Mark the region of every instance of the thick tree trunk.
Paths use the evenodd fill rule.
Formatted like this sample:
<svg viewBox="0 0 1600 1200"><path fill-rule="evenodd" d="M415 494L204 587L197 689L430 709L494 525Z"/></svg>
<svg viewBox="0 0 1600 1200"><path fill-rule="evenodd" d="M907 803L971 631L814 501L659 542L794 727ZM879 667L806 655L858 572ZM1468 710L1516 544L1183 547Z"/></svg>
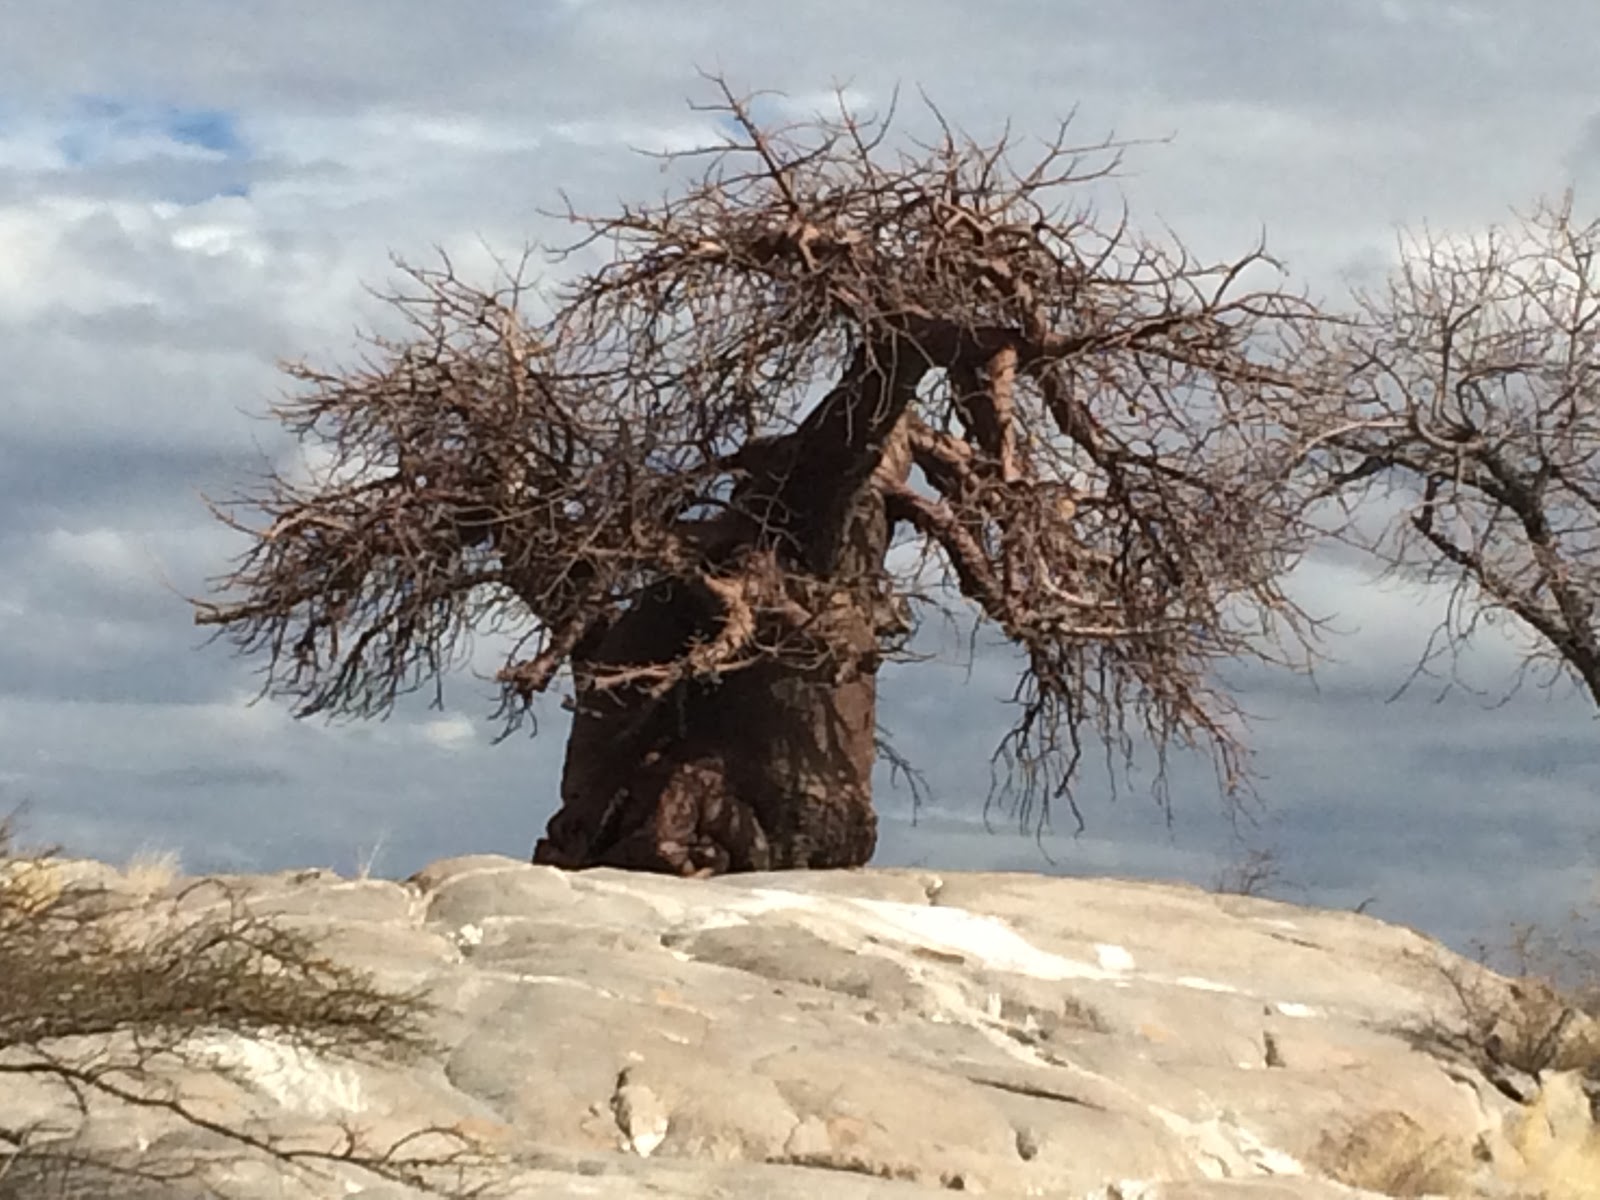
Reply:
<svg viewBox="0 0 1600 1200"><path fill-rule="evenodd" d="M663 698L647 699L641 691L580 689L562 780L561 805L535 849L533 861L572 868L605 865L678 874L864 865L877 843L870 781L876 757L876 684L882 623L876 592L890 540L890 524L878 482L903 483L911 465L903 416L927 361L891 346L874 355L859 350L844 377L797 430L751 454L738 504L748 522L734 540L774 554L783 567L833 596L810 630L830 651L814 665L773 659L702 682L684 682ZM622 615L588 652L573 654L580 679L588 668L663 664L679 658L694 641L716 636L722 615L717 600L690 584L670 581Z"/></svg>
<svg viewBox="0 0 1600 1200"><path fill-rule="evenodd" d="M832 650L827 660L801 666L774 659L700 683L686 681L658 700L626 688L582 690L568 743L561 792L562 805L535 849L534 861L571 868L604 865L677 874L864 865L875 849L876 821L871 802L871 778L876 756L876 686L879 616L864 589L840 589L828 611L818 614L814 631ZM579 663L580 671L664 663L679 657L694 639L711 637L721 614L712 598L683 583L664 584L619 619ZM871 490L861 497L845 539L847 568L877 570L888 545L888 526L881 499Z"/></svg>
<svg viewBox="0 0 1600 1200"><path fill-rule="evenodd" d="M562 805L536 849L533 861L572 868L604 865L677 874L862 865L870 859L877 839L871 800L871 775L875 759L875 653L869 639L864 655L836 672L804 671L772 661L728 675L714 686L685 684L655 703L615 692L581 697L568 744L561 791ZM624 617L606 638L596 658L637 663L656 657L631 654L677 624L687 600L667 596Z"/></svg>

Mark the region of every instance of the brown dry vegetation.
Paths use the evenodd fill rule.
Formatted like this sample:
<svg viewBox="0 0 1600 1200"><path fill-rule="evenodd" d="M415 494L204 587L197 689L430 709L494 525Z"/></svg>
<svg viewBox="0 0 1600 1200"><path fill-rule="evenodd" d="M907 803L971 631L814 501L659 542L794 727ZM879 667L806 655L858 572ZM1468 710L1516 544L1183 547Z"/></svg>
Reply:
<svg viewBox="0 0 1600 1200"><path fill-rule="evenodd" d="M1413 1122L1392 1122L1353 1132L1348 1138L1324 1138L1319 1160L1340 1181L1402 1197L1430 1194L1467 1198L1481 1194L1468 1186L1473 1179L1498 1179L1499 1194L1522 1200L1600 1200L1600 956L1594 951L1589 921L1577 915L1567 929L1557 932L1518 927L1504 950L1479 952L1500 970L1452 958L1419 960L1447 982L1452 1002L1421 1025L1404 1031L1417 1047L1468 1066L1522 1107L1504 1131L1511 1155L1491 1154L1484 1144L1470 1152L1430 1137Z"/></svg>
<svg viewBox="0 0 1600 1200"><path fill-rule="evenodd" d="M1378 1113L1339 1134L1325 1133L1311 1156L1316 1165L1336 1182L1406 1200L1426 1196L1461 1196L1471 1165L1470 1150L1447 1138L1430 1135L1416 1120L1396 1110Z"/></svg>
<svg viewBox="0 0 1600 1200"><path fill-rule="evenodd" d="M220 882L202 881L168 896L137 894L166 886L161 872L146 869L133 893L85 881L49 852L16 849L8 822L0 821L0 1093L6 1097L35 1096L39 1112L76 1114L66 1120L0 1114L0 1200L95 1194L136 1195L142 1188L187 1179L218 1187L209 1172L253 1159L291 1174L341 1164L446 1194L464 1194L460 1172L482 1160L465 1140L450 1130L424 1130L392 1146L373 1146L352 1127L320 1147L293 1146L263 1133L210 1096L191 1095L181 1079L198 1072L231 1077L204 1049L219 1033L264 1039L315 1059L403 1060L428 1046L422 1027L429 1008L421 995L385 993L359 972L328 962L310 939L255 916ZM118 1113L161 1113L208 1138L214 1154L138 1152L83 1138L91 1124L115 1125ZM421 1150L424 1135L434 1135L430 1152ZM232 1079L246 1093L248 1079Z"/></svg>
<svg viewBox="0 0 1600 1200"><path fill-rule="evenodd" d="M1546 1071L1572 1071L1590 1079L1600 1093L1600 953L1594 949L1589 921L1576 913L1565 930L1555 931L1532 926L1516 926L1506 946L1497 952L1485 948L1480 954L1510 980L1503 984L1499 978L1457 970L1445 971L1460 1002L1466 1037L1484 1062L1535 1077Z"/></svg>

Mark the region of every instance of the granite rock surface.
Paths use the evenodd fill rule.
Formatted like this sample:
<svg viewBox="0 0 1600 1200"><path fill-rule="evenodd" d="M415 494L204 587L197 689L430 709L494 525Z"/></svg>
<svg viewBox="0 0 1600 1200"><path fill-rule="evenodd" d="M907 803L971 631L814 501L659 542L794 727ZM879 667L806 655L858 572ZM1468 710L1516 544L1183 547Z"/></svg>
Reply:
<svg viewBox="0 0 1600 1200"><path fill-rule="evenodd" d="M1493 990L1507 985L1415 932L1368 917L1155 883L910 870L772 874L687 881L603 870L573 873L482 855L436 863L405 882L345 879L323 870L224 879L257 913L313 934L328 957L369 971L385 986L425 989L436 1053L404 1065L312 1058L265 1040L218 1034L205 1049L236 1081L224 1088L197 1070L189 1081L226 1117L292 1140L352 1126L380 1142L425 1126L459 1130L495 1157L489 1194L523 1197L829 1197L881 1200L949 1192L1126 1200L1320 1200L1370 1194L1339 1179L1385 1188L1381 1157L1432 1158L1456 1195L1522 1196L1600 1161L1583 1081L1556 1073L1510 1082L1429 1033L1460 1023L1460 980ZM214 1156L231 1196L398 1198L420 1194L343 1165L303 1176L219 1149L214 1139L159 1112L96 1112L79 1136L129 1154ZM175 881L138 900L141 921L191 920L214 900ZM41 1083L0 1093L0 1120L58 1102ZM133 886L110 867L63 865L113 894ZM209 1196L192 1182L150 1196Z"/></svg>

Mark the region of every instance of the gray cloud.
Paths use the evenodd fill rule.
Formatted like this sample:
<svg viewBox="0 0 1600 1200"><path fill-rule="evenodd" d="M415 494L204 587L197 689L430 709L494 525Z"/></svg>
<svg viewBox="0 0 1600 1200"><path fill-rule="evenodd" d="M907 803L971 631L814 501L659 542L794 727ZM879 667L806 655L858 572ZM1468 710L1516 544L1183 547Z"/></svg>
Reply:
<svg viewBox="0 0 1600 1200"><path fill-rule="evenodd" d="M448 6L405 1L223 6L179 0L136 13L121 0L18 7L0 52L0 352L7 364L7 425L0 444L0 801L30 799L36 832L111 857L149 845L178 847L193 870L329 862L348 869L380 841L379 870L404 873L439 855L488 849L522 855L553 807L565 719L552 704L539 738L489 747L487 685L455 680L443 715L411 703L381 726L294 724L274 705L247 707L253 667L201 642L180 596L197 592L238 545L208 523L195 492L226 493L284 442L258 415L280 386L277 359L353 360L355 328L384 318L362 287L391 277L390 252L424 259L436 245L479 278L530 239L560 239L558 188L591 210L659 193L674 177L628 149L686 145L714 132L684 101L708 96L696 68L787 91L792 112L824 104L835 82L881 106L898 84L907 130L928 129L917 86L980 135L1011 119L1026 139L1078 105L1078 132L1175 140L1130 150L1123 178L1097 196L1169 222L1206 254L1237 252L1264 228L1308 288L1336 297L1348 278L1375 279L1389 262L1396 221L1471 231L1543 191L1593 184L1600 167L1590 65L1600 14L1581 0L1345 0L1333 4L1013 1L976 8L950 0L812 1L759 8L716 1L578 0ZM1422 648L1435 611L1408 591L1376 589L1364 564L1333 553L1307 566L1298 586L1346 630L1319 682L1240 672L1264 778L1259 826L1230 822L1203 762L1173 761L1174 825L1137 789L1117 799L1091 770L1080 788L1090 829L1037 842L1000 809L987 833L978 821L1011 678L1005 653L986 650L968 673L956 659L887 676L883 720L936 789L918 824L884 772L882 862L1210 879L1243 840L1274 844L1309 901L1349 907L1375 894L1379 912L1462 941L1511 916L1555 916L1594 879L1592 709L1570 693L1492 708L1462 691L1435 705L1425 685L1385 705ZM1486 644L1468 670L1486 688L1504 684L1516 648Z"/></svg>

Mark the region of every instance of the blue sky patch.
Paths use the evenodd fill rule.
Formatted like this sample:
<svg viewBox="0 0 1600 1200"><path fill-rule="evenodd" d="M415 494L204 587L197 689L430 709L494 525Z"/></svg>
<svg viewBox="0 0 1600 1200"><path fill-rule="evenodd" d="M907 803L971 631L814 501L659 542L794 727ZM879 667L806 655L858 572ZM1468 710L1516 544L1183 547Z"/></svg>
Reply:
<svg viewBox="0 0 1600 1200"><path fill-rule="evenodd" d="M72 165L84 165L115 156L117 143L137 139L156 139L199 148L232 159L247 157L247 149L240 134L234 113L214 108L193 108L168 104L146 104L105 96L85 96L77 98L66 130L57 141L62 152Z"/></svg>
<svg viewBox="0 0 1600 1200"><path fill-rule="evenodd" d="M166 130L175 141L194 145L231 157L237 157L243 153L244 147L232 115L220 110L187 110L173 109L168 111Z"/></svg>
<svg viewBox="0 0 1600 1200"><path fill-rule="evenodd" d="M91 170L121 170L139 163L138 174L153 185L154 198L186 205L221 196L248 195L247 166L250 154L234 114L224 109L140 102L112 96L87 95L75 98L56 138L57 149L70 167Z"/></svg>
<svg viewBox="0 0 1600 1200"><path fill-rule="evenodd" d="M769 127L786 123L783 119L782 98L768 94L757 94L746 98L749 113L758 124ZM721 114L715 119L718 126L731 137L742 140L747 136L738 121L730 114Z"/></svg>

